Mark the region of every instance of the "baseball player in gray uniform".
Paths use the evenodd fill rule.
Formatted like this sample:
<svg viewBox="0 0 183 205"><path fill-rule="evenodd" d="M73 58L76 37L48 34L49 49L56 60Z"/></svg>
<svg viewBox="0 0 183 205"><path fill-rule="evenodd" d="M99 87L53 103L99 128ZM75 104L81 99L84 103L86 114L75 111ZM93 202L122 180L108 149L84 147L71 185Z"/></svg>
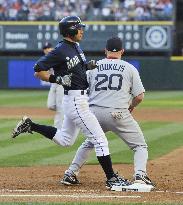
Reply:
<svg viewBox="0 0 183 205"><path fill-rule="evenodd" d="M98 65L97 69L93 70L88 73L89 91L90 89L89 98L89 102L90 108L97 118L104 132L112 131L118 135L134 152L134 182L136 182L154 186L154 185L147 175L146 167L148 156L147 144L146 143L142 132L138 124L131 115L132 110L143 100L145 91L138 72L136 68L128 62L121 60L121 56L124 52L120 38L114 37L107 41L105 53L107 58L98 61ZM61 183L68 185L78 184L79 181L73 180L79 172L79 170L86 161L94 147L93 143L89 140L87 138L79 148L68 170L66 170Z"/></svg>
<svg viewBox="0 0 183 205"><path fill-rule="evenodd" d="M56 83L51 83L48 95L47 102L47 106L49 110L55 111L54 122L54 127L58 128L60 129L62 125L63 119L62 102L64 91L63 86ZM54 49L51 43L47 42L46 42L43 47L43 51L45 55L46 55ZM52 67L49 71L50 74L54 74L54 71Z"/></svg>

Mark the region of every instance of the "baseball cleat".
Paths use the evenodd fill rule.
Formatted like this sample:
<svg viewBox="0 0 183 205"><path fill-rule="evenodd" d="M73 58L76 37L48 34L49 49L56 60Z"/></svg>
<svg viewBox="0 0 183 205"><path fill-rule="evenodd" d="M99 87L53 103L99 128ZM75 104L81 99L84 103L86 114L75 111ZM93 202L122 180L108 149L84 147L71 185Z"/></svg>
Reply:
<svg viewBox="0 0 183 205"><path fill-rule="evenodd" d="M114 174L112 178L106 181L106 188L109 189L110 189L114 186L121 186L119 187L128 186L132 184L129 180L128 180L122 177L118 176L117 172L116 174Z"/></svg>
<svg viewBox="0 0 183 205"><path fill-rule="evenodd" d="M134 183L139 183L153 186L154 188L155 186L155 184L151 181L147 175L144 175L136 174L134 178Z"/></svg>
<svg viewBox="0 0 183 205"><path fill-rule="evenodd" d="M69 185L79 185L80 183L76 176L77 175L73 175L75 174L68 176L70 175L64 174L64 176L62 180L59 182L62 184L71 186Z"/></svg>
<svg viewBox="0 0 183 205"><path fill-rule="evenodd" d="M26 116L24 116L21 121L18 122L17 126L13 129L12 134L12 138L15 138L22 133L27 133L25 132L33 134L31 130L31 123L32 123L31 119Z"/></svg>

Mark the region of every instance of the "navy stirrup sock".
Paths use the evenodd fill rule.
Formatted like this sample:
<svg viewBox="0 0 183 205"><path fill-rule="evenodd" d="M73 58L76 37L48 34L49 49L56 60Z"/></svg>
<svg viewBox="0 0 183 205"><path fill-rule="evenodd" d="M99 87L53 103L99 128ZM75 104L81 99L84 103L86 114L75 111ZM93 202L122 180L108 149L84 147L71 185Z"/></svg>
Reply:
<svg viewBox="0 0 183 205"><path fill-rule="evenodd" d="M104 171L107 178L107 179L111 179L113 177L114 173L112 166L111 158L110 155L106 155L108 156L97 156L98 160Z"/></svg>
<svg viewBox="0 0 183 205"><path fill-rule="evenodd" d="M40 134L46 137L47 138L51 139L52 140L55 135L57 131L57 128L51 126L41 125L37 124L32 122L31 125L31 130Z"/></svg>

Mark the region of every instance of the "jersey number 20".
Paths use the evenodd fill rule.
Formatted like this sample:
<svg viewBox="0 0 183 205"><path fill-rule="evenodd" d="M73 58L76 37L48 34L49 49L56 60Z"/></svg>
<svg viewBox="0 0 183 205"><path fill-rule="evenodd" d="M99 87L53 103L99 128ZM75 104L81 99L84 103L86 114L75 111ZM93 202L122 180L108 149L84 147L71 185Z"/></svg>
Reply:
<svg viewBox="0 0 183 205"><path fill-rule="evenodd" d="M96 75L95 79L97 82L95 86L95 91L108 90L106 89L115 90L117 91L121 89L122 85L123 76L120 74L112 74L109 76L105 74L97 74L97 77ZM114 80L115 78L116 86L112 86ZM109 85L105 86L102 84L106 82L108 82L108 84ZM118 81L118 86L117 83L117 79Z"/></svg>

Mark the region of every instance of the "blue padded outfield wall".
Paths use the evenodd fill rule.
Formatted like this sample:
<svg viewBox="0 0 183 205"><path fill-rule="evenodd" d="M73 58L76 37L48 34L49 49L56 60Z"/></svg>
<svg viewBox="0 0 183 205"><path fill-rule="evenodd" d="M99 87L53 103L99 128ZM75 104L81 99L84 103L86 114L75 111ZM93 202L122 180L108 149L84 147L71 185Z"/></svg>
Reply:
<svg viewBox="0 0 183 205"><path fill-rule="evenodd" d="M146 90L183 90L183 57L174 60L167 57L124 57L124 59L133 64L138 70L140 74L143 83ZM34 72L33 67L36 61L40 57L0 57L0 89L14 89L18 88L25 89L48 89L50 84L42 81L34 77ZM91 55L89 59L100 59L104 57L95 56L91 57Z"/></svg>
<svg viewBox="0 0 183 205"><path fill-rule="evenodd" d="M42 81L34 77L34 71L33 66L34 66L36 61L34 60L25 60L21 59L23 60L9 60L8 63L8 88L45 88L49 87L50 84ZM140 62L136 60L129 60L130 63L134 65L137 69L138 70L140 70Z"/></svg>
<svg viewBox="0 0 183 205"><path fill-rule="evenodd" d="M8 84L9 88L23 88L21 87L27 88L31 87L33 85L39 86L39 83L37 79L35 78L33 78L34 70L33 72L33 67L35 63L35 61L33 61L27 60L29 61L21 60L10 60L8 63Z"/></svg>
<svg viewBox="0 0 183 205"><path fill-rule="evenodd" d="M8 87L11 88L45 88L49 86L51 84L42 81L34 77L34 71L33 66L34 66L36 61L34 60L10 60L8 63Z"/></svg>

